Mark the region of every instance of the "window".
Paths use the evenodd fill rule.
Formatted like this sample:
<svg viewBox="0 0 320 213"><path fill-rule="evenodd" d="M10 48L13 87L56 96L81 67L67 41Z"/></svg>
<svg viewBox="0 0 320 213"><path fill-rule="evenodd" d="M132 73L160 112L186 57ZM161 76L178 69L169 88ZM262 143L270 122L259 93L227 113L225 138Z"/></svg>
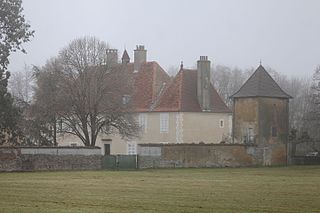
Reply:
<svg viewBox="0 0 320 213"><path fill-rule="evenodd" d="M272 130L272 137L277 137L277 128L276 127L272 127L271 132Z"/></svg>
<svg viewBox="0 0 320 213"><path fill-rule="evenodd" d="M147 128L147 114L143 113L140 113L139 116L139 125L142 131L145 132L146 132Z"/></svg>
<svg viewBox="0 0 320 213"><path fill-rule="evenodd" d="M127 142L127 154L130 155L136 155L137 153L137 146L136 142Z"/></svg>
<svg viewBox="0 0 320 213"><path fill-rule="evenodd" d="M129 103L130 102L131 96L129 95L123 95L122 98L122 104L125 105Z"/></svg>
<svg viewBox="0 0 320 213"><path fill-rule="evenodd" d="M169 129L169 114L167 113L160 113L160 133L168 133Z"/></svg>
<svg viewBox="0 0 320 213"><path fill-rule="evenodd" d="M254 143L254 132L253 128L247 128L246 136L244 136L244 142L247 143Z"/></svg>
<svg viewBox="0 0 320 213"><path fill-rule="evenodd" d="M224 128L224 120L222 119L220 119L219 123L219 127L222 128Z"/></svg>

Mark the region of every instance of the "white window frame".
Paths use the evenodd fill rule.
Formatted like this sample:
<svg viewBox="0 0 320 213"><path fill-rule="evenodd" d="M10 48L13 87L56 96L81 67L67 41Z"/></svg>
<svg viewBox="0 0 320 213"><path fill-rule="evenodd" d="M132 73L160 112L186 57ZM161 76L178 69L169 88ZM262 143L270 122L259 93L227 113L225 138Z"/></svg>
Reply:
<svg viewBox="0 0 320 213"><path fill-rule="evenodd" d="M142 131L143 132L147 132L147 123L148 125L147 118L148 118L146 113L140 113L139 115L138 122L139 120L139 125Z"/></svg>
<svg viewBox="0 0 320 213"><path fill-rule="evenodd" d="M136 155L137 153L137 143L133 141L129 142L127 142L127 154L130 155Z"/></svg>
<svg viewBox="0 0 320 213"><path fill-rule="evenodd" d="M220 128L224 128L225 124L224 119L220 119L219 122L219 126ZM222 124L222 125L221 126L221 124Z"/></svg>
<svg viewBox="0 0 320 213"><path fill-rule="evenodd" d="M169 131L169 113L160 113L160 133L168 133Z"/></svg>

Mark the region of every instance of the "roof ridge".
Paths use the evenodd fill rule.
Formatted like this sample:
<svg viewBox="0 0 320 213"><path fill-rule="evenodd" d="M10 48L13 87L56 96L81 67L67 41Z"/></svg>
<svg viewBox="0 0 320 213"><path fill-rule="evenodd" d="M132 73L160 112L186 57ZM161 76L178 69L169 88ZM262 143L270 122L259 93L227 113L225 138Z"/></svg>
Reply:
<svg viewBox="0 0 320 213"><path fill-rule="evenodd" d="M254 75L258 70L257 68L254 72L243 84L237 91L238 92L235 92L232 96L231 94L230 98L234 96L238 93L240 92L240 91L246 84Z"/></svg>
<svg viewBox="0 0 320 213"><path fill-rule="evenodd" d="M283 90L280 86L276 81L277 80L274 80L270 74L265 70L268 76L269 77L273 80L278 88L285 94L291 98L293 98L293 97Z"/></svg>
<svg viewBox="0 0 320 213"><path fill-rule="evenodd" d="M181 73L181 82L179 88L179 101L178 106L179 110L182 110L182 92L183 82L183 78L184 74L183 69L180 69L179 73L180 71Z"/></svg>
<svg viewBox="0 0 320 213"><path fill-rule="evenodd" d="M154 91L156 80L156 65L153 61L152 63L152 73L153 71L152 76L152 82L153 80L152 85L152 103L157 101L155 99L156 94L153 93L156 91Z"/></svg>
<svg viewBox="0 0 320 213"><path fill-rule="evenodd" d="M262 67L263 69L262 65L259 65L258 69L257 67L257 73L256 73L258 76L258 86L257 84L258 88L257 87L258 95L261 91L260 92L261 87L261 83L262 83L261 79L261 75L258 75L259 68Z"/></svg>
<svg viewBox="0 0 320 213"><path fill-rule="evenodd" d="M259 66L255 71L245 82L240 88L237 92L230 96L231 98L248 97L265 97L286 98L292 98L291 96L286 93L265 69L262 65L259 65Z"/></svg>

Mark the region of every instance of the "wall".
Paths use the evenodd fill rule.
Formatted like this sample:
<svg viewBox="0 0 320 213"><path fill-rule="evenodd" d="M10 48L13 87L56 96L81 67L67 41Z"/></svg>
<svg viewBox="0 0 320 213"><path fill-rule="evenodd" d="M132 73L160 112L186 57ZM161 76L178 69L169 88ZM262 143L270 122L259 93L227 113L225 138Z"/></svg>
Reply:
<svg viewBox="0 0 320 213"><path fill-rule="evenodd" d="M219 143L224 140L224 138L231 135L230 128L231 123L230 122L229 116L231 116L231 113L208 113L204 112L196 113L186 112L188 113L183 113L183 143L197 143L201 141L205 143ZM220 129L219 123L220 119L224 121L224 127Z"/></svg>
<svg viewBox="0 0 320 213"><path fill-rule="evenodd" d="M259 98L259 143L267 143L271 144L276 143L287 143L288 137L288 120L289 116L288 111L288 99L272 98ZM277 127L277 137L272 137L271 131L271 127Z"/></svg>
<svg viewBox="0 0 320 213"><path fill-rule="evenodd" d="M234 129L233 127L234 135L234 143L244 143L244 138L247 134L248 129L252 127L254 134L254 142L261 144L287 143L288 135L288 99L272 98L268 98L262 97L256 98L235 98L234 103ZM277 131L277 136L272 138L271 130L272 127L276 127Z"/></svg>
<svg viewBox="0 0 320 213"><path fill-rule="evenodd" d="M255 137L254 140L256 141L259 130L258 122L259 116L258 111L259 103L257 98L236 98L234 99L233 118L233 127L234 143L244 143L244 138L247 134L247 129L249 128L253 128L254 133Z"/></svg>
<svg viewBox="0 0 320 213"><path fill-rule="evenodd" d="M295 152L295 156L304 156L310 152L314 152L316 151L320 152L320 142L306 142L302 143L296 144Z"/></svg>
<svg viewBox="0 0 320 213"><path fill-rule="evenodd" d="M286 165L286 150L284 145L272 145L268 147L263 147L254 145L234 144L166 144L168 145L160 144L140 144L138 147L138 152L139 158L138 162L139 168L161 168L184 167L233 167L252 166L267 165L265 166L274 165Z"/></svg>
<svg viewBox="0 0 320 213"><path fill-rule="evenodd" d="M169 112L169 129L168 133L160 133L160 113L156 112L146 113L147 117L147 128L141 138L133 139L137 144L156 143L198 143L201 141L205 143L219 143L230 134L230 125L231 125L229 117L232 113L218 113L188 112ZM127 154L127 141L123 140L119 135L106 135L100 134L95 145L101 147L101 153L104 154L104 144L109 143L111 148L111 154ZM75 142L79 146L83 146L82 142L77 137L69 135L65 135L58 138L59 145L67 146ZM219 124L220 119L224 119L224 127L220 129Z"/></svg>
<svg viewBox="0 0 320 213"><path fill-rule="evenodd" d="M101 169L101 157L102 159L100 148L94 148L76 147L78 148L64 147L57 148L51 147L0 147L0 171L24 171L47 170L94 170Z"/></svg>
<svg viewBox="0 0 320 213"><path fill-rule="evenodd" d="M320 156L293 156L291 160L293 165L320 165Z"/></svg>

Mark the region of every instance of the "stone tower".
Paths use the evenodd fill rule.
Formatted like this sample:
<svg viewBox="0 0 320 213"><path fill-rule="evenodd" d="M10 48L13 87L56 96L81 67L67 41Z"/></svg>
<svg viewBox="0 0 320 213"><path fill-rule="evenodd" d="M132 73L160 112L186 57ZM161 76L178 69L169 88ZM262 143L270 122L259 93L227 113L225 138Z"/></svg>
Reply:
<svg viewBox="0 0 320 213"><path fill-rule="evenodd" d="M200 56L200 60L197 61L197 93L198 101L202 110L204 111L208 111L211 109L210 96L210 61L209 61L207 56Z"/></svg>
<svg viewBox="0 0 320 213"><path fill-rule="evenodd" d="M263 149L263 159L268 159L271 161L263 164L265 165L278 164L282 164L286 162L287 157L287 147L289 127L289 100L291 96L284 92L268 73L266 71L263 66L260 65L252 75L236 93L230 97L233 99L233 143L254 144Z"/></svg>

